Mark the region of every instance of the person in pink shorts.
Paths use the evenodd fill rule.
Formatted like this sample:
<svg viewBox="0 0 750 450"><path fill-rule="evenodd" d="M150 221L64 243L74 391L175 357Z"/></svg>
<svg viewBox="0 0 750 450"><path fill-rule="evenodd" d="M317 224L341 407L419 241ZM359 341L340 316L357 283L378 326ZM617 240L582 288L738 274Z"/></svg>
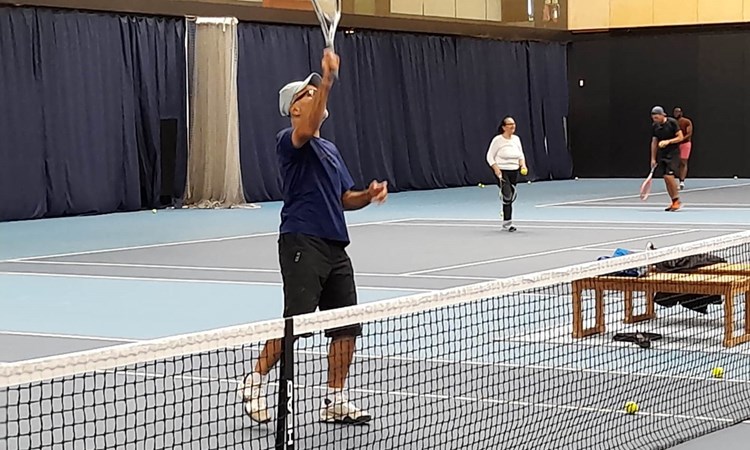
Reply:
<svg viewBox="0 0 750 450"><path fill-rule="evenodd" d="M684 189L686 176L687 176L688 162L692 147L693 124L691 120L683 115L682 108L676 107L673 112L674 119L677 119L679 126L683 133L684 137L683 141L679 144L680 158L679 181L679 186L680 190Z"/></svg>

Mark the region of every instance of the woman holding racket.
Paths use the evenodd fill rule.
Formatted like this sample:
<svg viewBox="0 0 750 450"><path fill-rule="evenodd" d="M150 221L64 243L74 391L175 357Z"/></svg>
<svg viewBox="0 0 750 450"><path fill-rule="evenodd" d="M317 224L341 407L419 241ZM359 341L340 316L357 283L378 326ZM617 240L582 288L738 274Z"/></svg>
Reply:
<svg viewBox="0 0 750 450"><path fill-rule="evenodd" d="M500 190L500 194L503 204L503 229L512 232L517 231L512 222L512 209L517 193L516 189L518 174L525 175L529 172L525 163L525 156L520 138L515 135L516 123L512 117L506 115L498 128L498 135L494 137L490 144L486 158L496 177Z"/></svg>
<svg viewBox="0 0 750 450"><path fill-rule="evenodd" d="M651 147L651 166L654 177L663 177L668 192L672 203L664 211L677 211L682 207L679 199L677 178L680 168L680 153L679 144L683 139L683 134L677 121L673 118L668 117L661 106L657 106L652 109L651 114L653 123Z"/></svg>

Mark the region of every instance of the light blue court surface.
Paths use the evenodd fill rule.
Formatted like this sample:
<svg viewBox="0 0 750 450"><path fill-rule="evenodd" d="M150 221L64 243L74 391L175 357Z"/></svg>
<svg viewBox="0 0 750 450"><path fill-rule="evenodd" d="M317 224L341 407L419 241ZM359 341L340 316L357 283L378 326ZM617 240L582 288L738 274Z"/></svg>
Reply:
<svg viewBox="0 0 750 450"><path fill-rule="evenodd" d="M79 335L129 339L144 339L280 317L282 297L274 250L280 203L267 203L254 210L166 210L17 222L0 223L0 329L7 331ZM515 215L520 231L514 235L498 232L498 188L490 186L392 194L387 204L348 214L353 240L351 251L356 271L367 274L359 280L362 303L593 260L617 246L637 248L650 240L662 246L750 229L750 180L688 180L688 188L682 193L685 209L674 214L662 211L668 201L657 179L651 199L641 203L637 195L641 180L608 180L551 181L520 185ZM230 276L221 270L230 267L242 271Z"/></svg>
<svg viewBox="0 0 750 450"><path fill-rule="evenodd" d="M0 363L277 318L282 311L282 286L275 253L280 203L266 203L258 209L212 210L167 210L6 223L0 226ZM620 247L641 251L649 241L661 247L750 230L750 180L690 179L681 196L685 209L671 214L663 210L669 201L659 180L654 183L654 194L644 203L637 196L642 180L601 179L521 184L514 214L519 231L513 234L500 231L498 190L496 186L462 188L392 194L386 204L347 214L353 242L349 249L356 270L360 302L371 302L592 261ZM613 349L605 338L591 337L573 355L558 349L572 345L569 329L570 298L518 298L515 305L484 303L444 313L443 321L431 323L433 338L408 339L409 321L396 319L387 332L364 336L359 344L364 352L371 350L428 361L449 358L510 370L532 368L532 377L543 377L551 370L559 376L566 369L585 368L605 382L637 382L642 373L619 379L610 372L633 372L633 348ZM717 309L707 316L682 323L679 311L653 323L654 330L674 337L679 347L664 346L641 356L649 369L684 367L680 375L692 379L703 377L707 366L720 363L737 378L750 380L750 350L722 351L720 346L721 312ZM448 339L456 333L453 315L477 319L458 330L486 336L486 341L457 352ZM679 447L688 450L716 445L716 436L732 435L731 442L744 442L750 434L745 424ZM608 331L620 325L621 311L612 311ZM690 331L703 338L706 329L717 330L711 341L696 341ZM313 342L315 354L324 351L323 342ZM597 408L618 408L619 398L612 403ZM703 388L721 391L717 385L707 382Z"/></svg>

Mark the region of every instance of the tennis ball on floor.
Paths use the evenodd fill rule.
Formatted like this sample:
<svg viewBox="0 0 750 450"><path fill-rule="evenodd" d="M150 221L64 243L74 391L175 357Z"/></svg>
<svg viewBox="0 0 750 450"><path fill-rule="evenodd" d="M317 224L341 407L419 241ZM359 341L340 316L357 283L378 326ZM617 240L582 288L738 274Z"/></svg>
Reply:
<svg viewBox="0 0 750 450"><path fill-rule="evenodd" d="M723 378L724 374L724 369L720 367L716 367L712 369L712 376L715 378Z"/></svg>
<svg viewBox="0 0 750 450"><path fill-rule="evenodd" d="M478 187L483 188L486 186L482 183L480 183L479 182Z"/></svg>
<svg viewBox="0 0 750 450"><path fill-rule="evenodd" d="M625 411L629 414L634 414L638 412L639 411L639 407L637 403L630 401L628 401L625 405Z"/></svg>
<svg viewBox="0 0 750 450"><path fill-rule="evenodd" d="M579 180L579 177L575 177L575 180Z"/></svg>
<svg viewBox="0 0 750 450"><path fill-rule="evenodd" d="M734 179L738 179L738 175L737 177L735 174Z"/></svg>
<svg viewBox="0 0 750 450"><path fill-rule="evenodd" d="M153 209L151 210L152 214L156 214L157 212L157 210L155 209Z"/></svg>
<svg viewBox="0 0 750 450"><path fill-rule="evenodd" d="M520 174L525 176L526 175L528 174L528 169L524 167L525 168L521 168L520 173Z"/></svg>

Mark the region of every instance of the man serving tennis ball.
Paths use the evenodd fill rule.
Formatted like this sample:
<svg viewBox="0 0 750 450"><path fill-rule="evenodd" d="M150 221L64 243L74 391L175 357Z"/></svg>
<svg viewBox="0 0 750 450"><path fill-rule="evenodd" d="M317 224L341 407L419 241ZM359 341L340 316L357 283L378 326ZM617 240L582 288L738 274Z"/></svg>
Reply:
<svg viewBox="0 0 750 450"><path fill-rule="evenodd" d="M323 76L313 73L304 80L289 83L279 91L280 114L291 118L291 125L277 134L277 154L282 180L283 201L278 249L284 292L284 318L312 312L318 308L326 310L355 305L357 300L352 264L345 249L349 243L344 211L361 209L372 203L384 203L387 198L387 183L373 181L365 191L355 191L352 178L335 144L320 137L320 128L327 115L327 100L339 66L339 57L332 51L326 50L322 59ZM353 324L325 331L326 336L331 338L328 356L328 388L320 413L321 421L343 423L366 423L372 417L351 403L343 391L355 348L355 338L361 334L361 325ZM254 421L263 423L270 420L264 392L268 374L281 357L281 340L275 339L266 343L252 372L245 377L241 392L246 412Z"/></svg>

